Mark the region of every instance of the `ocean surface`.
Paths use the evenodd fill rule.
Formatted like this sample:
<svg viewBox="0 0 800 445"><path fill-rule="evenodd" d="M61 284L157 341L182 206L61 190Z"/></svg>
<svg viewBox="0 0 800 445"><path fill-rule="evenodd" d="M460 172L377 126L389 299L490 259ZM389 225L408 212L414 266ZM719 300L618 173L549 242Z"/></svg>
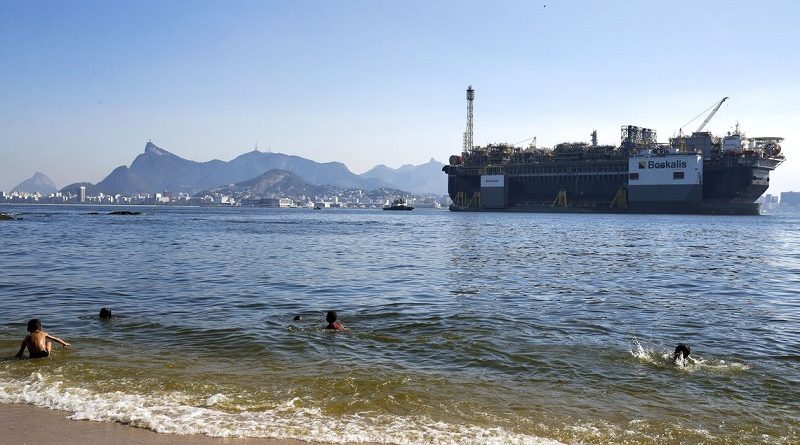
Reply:
<svg viewBox="0 0 800 445"><path fill-rule="evenodd" d="M756 217L634 215L476 214L419 209L413 211L136 207L141 216L110 216L109 208L70 206L1 206L0 211L22 218L0 223L0 401L68 410L73 418L120 422L164 433L290 438L338 443L363 441L395 444L800 444L800 215L767 215ZM42 319L45 330L72 343L70 348L55 347L50 359L14 360L29 318ZM677 343L688 343L697 362L683 368L672 365L668 357ZM325 331L324 315L334 309L349 332ZM106 322L96 318L101 306L111 307L116 317Z"/></svg>

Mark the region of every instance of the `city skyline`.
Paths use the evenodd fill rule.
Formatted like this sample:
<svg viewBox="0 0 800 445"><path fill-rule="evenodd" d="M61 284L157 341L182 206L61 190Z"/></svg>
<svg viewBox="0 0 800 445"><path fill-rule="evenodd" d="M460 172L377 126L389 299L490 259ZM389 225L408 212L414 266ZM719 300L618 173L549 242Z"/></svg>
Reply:
<svg viewBox="0 0 800 445"><path fill-rule="evenodd" d="M475 142L519 142L535 136L542 147L566 141L588 141L591 130L598 130L600 143L618 143L620 125L633 124L657 129L660 142L675 134L681 125L724 96L731 97L706 127L718 135L730 130L738 121L749 136L783 136L787 161L773 172L769 193L800 189L800 162L794 154L800 134L796 127L800 89L794 77L799 64L793 45L800 36L791 23L800 10L794 2L778 1L730 6L729 2L680 2L667 5L614 2L483 3L479 2L306 2L161 4L153 1L124 4L85 2L74 4L23 3L5 5L0 15L0 76L4 87L0 112L0 190L9 190L39 170L51 177L59 188L77 181L98 182L119 165L129 165L150 139L172 153L194 161L229 160L255 147L303 157L319 162L340 161L357 174L381 164L396 168L404 164L422 164L433 158L442 162L460 150L465 121L464 89L471 83L476 90Z"/></svg>

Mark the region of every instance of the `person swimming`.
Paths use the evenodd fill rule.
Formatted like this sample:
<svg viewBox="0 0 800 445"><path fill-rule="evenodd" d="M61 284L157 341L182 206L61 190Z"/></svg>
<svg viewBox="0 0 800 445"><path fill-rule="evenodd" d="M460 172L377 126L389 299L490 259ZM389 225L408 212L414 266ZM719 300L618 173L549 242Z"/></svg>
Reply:
<svg viewBox="0 0 800 445"><path fill-rule="evenodd" d="M328 324L326 327L326 329L341 331L345 331L347 330L341 323L337 321L337 313L334 311L329 311L326 316L326 320Z"/></svg>
<svg viewBox="0 0 800 445"><path fill-rule="evenodd" d="M107 308L108 307L102 307L99 313L99 318L104 320L112 318L112 314L111 309Z"/></svg>
<svg viewBox="0 0 800 445"><path fill-rule="evenodd" d="M694 359L690 359L691 349L686 345L681 343L677 345L674 351L673 356L673 364L680 366L686 366L690 360L694 361Z"/></svg>

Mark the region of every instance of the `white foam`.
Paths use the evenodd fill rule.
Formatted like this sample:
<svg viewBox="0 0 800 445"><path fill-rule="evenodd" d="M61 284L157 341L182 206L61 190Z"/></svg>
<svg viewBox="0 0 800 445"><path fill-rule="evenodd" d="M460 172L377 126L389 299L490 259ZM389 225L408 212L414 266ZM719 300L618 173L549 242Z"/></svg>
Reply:
<svg viewBox="0 0 800 445"><path fill-rule="evenodd" d="M194 406L191 402L193 398L181 392L134 394L119 392L98 393L79 387L65 385L57 379L34 373L27 379L15 379L0 375L0 403L22 403L72 412L70 418L78 420L112 421L153 430L160 433L183 434L200 434L217 437L264 437L333 443L370 442L405 445L436 443L444 445L453 444L481 444L556 445L562 443L555 440L511 432L501 428L488 428L471 425L459 425L435 421L425 416L396 416L373 414L354 414L337 417L324 414L319 408L307 407L300 398L294 398L259 411L225 412L213 407L230 399L225 394L215 394L199 402L205 406Z"/></svg>
<svg viewBox="0 0 800 445"><path fill-rule="evenodd" d="M633 342L633 348L629 350L629 353L640 362L660 367L671 367L688 372L694 372L701 371L715 373L721 373L747 371L751 367L744 363L734 362L726 362L725 360L705 359L692 354L690 358L686 359L682 365L675 366L671 352L659 352L653 348L647 348L640 343L638 339L634 335Z"/></svg>
<svg viewBox="0 0 800 445"><path fill-rule="evenodd" d="M218 393L209 397L206 401L205 405L206 407L210 407L218 404L218 403L225 402L229 400L229 397L223 394Z"/></svg>

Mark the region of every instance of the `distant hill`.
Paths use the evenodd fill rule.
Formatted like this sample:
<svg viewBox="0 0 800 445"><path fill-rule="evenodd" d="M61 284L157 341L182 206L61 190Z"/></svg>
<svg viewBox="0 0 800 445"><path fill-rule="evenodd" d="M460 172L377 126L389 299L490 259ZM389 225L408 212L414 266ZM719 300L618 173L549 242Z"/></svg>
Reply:
<svg viewBox="0 0 800 445"><path fill-rule="evenodd" d="M24 181L12 189L14 191L25 192L33 194L38 192L42 195L48 195L57 192L58 189L51 179L41 172L36 172L32 177Z"/></svg>
<svg viewBox="0 0 800 445"><path fill-rule="evenodd" d="M143 153L136 157L130 167L122 166L117 168L95 186L96 191L107 193L118 193L129 194L168 191L194 193L224 184L232 184L253 178L271 169L283 169L296 174L313 185L332 185L370 190L386 185L374 178L363 178L353 173L339 162L319 163L304 158L277 153L268 153L253 151L243 154L228 162L217 160L198 162L184 159L148 142Z"/></svg>
<svg viewBox="0 0 800 445"><path fill-rule="evenodd" d="M335 191L338 187L325 185L320 186L311 184L292 172L286 170L272 169L252 179L233 184L213 188L204 193L213 192L233 196L240 199L245 198L291 197L325 195Z"/></svg>
<svg viewBox="0 0 800 445"><path fill-rule="evenodd" d="M98 191L95 185L91 183L87 182L80 182L76 183L70 184L64 187L60 190L62 194L71 194L79 197L80 191L80 187L82 186L86 187L86 193L88 196L97 195Z"/></svg>
<svg viewBox="0 0 800 445"><path fill-rule="evenodd" d="M299 176L287 170L273 169L255 178L237 183L213 188L199 194L217 193L232 196L238 199L256 199L277 197L302 198L312 198L337 195L356 190L357 188L328 185L315 185L308 182ZM364 193L363 196L370 199L381 198L388 196L403 196L409 194L403 191L384 187Z"/></svg>
<svg viewBox="0 0 800 445"><path fill-rule="evenodd" d="M372 179L382 182L390 186L416 193L435 193L441 195L447 194L447 176L441 171L444 164L433 159L427 163L416 166L408 164L404 165L397 169L393 169L384 165L379 165L361 175L361 177Z"/></svg>

